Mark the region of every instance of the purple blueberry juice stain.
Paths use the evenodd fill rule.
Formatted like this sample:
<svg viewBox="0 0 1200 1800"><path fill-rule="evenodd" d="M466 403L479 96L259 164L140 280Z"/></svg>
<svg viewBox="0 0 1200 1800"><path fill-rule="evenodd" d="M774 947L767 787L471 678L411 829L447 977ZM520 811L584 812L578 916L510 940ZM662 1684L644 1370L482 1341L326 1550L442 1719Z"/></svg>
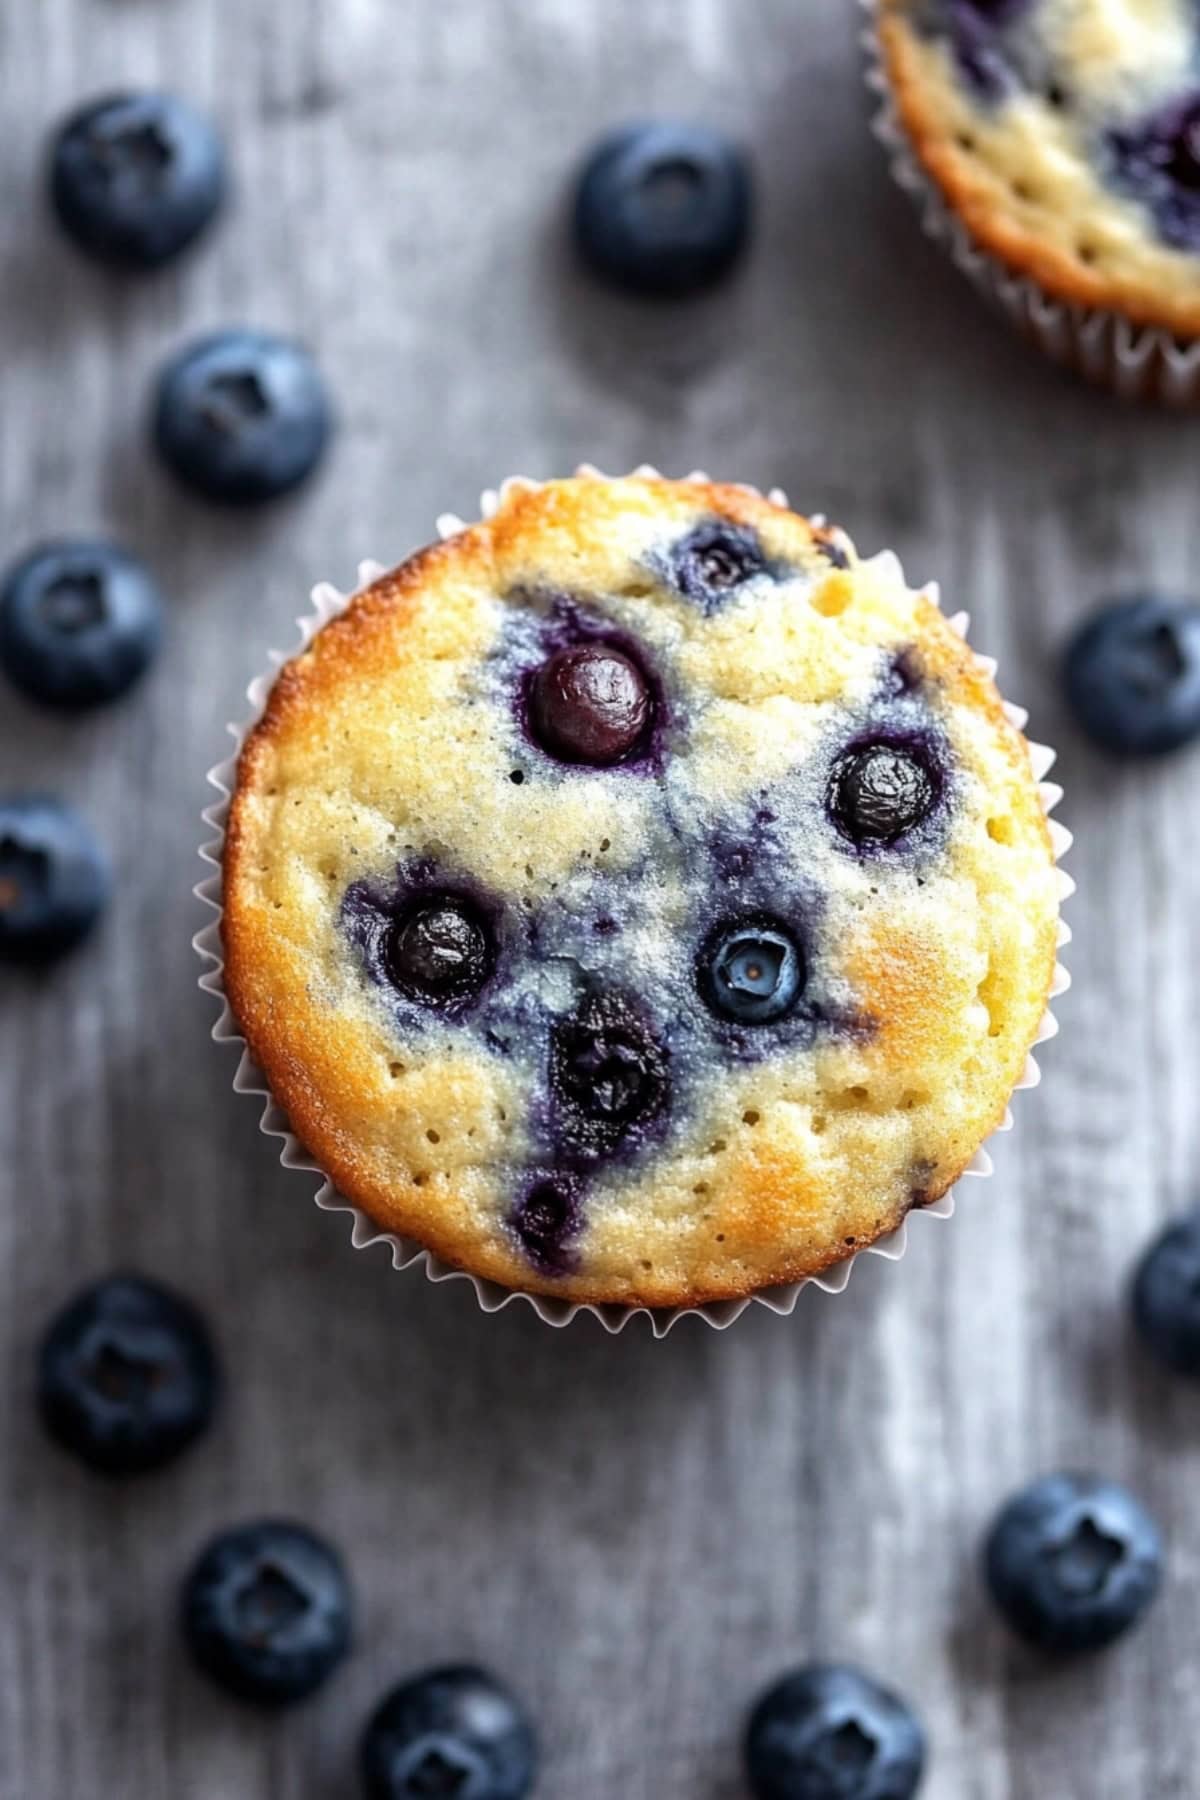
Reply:
<svg viewBox="0 0 1200 1800"><path fill-rule="evenodd" d="M740 818L727 819L711 830L696 855L696 909L687 931L689 954L685 977L697 1004L685 1014L684 1041L706 1068L715 1060L760 1061L779 1053L811 1047L820 1036L861 1029L862 1020L848 1017L826 986L824 891L806 867L815 797L811 780L799 779L791 792L787 784L751 799ZM757 924L768 928L767 952L774 965L778 948L769 933L781 933L794 952L794 965L776 970L795 985L786 1003L750 1019L714 1003L713 960L725 935Z"/></svg>
<svg viewBox="0 0 1200 1800"><path fill-rule="evenodd" d="M1111 131L1106 139L1113 184L1150 210L1162 240L1173 247L1194 253L1200 251L1200 90L1193 90L1171 102L1133 128Z"/></svg>
<svg viewBox="0 0 1200 1800"><path fill-rule="evenodd" d="M779 831L780 817L776 806L763 804L767 794L764 789L757 803L751 803L740 817L724 820L707 832L703 840L703 853L709 864L708 891L721 890L757 891L776 880L787 859L785 847Z"/></svg>
<svg viewBox="0 0 1200 1800"><path fill-rule="evenodd" d="M721 876L730 883L739 883L750 877L753 873L755 864L753 850L745 843L736 842L719 846L715 853L715 859Z"/></svg>
<svg viewBox="0 0 1200 1800"><path fill-rule="evenodd" d="M1009 30L1031 11L1037 0L929 0L917 17L924 30L947 36L964 79L980 100L998 103L1022 85L1028 85L1033 71L1026 66L1037 54L1037 47Z"/></svg>

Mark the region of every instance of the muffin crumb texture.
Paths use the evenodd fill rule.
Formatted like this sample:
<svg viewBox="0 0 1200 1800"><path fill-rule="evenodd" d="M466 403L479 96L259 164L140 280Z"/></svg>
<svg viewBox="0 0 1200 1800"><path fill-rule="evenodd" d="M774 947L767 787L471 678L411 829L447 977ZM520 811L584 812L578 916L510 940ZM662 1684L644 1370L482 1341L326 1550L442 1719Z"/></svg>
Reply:
<svg viewBox="0 0 1200 1800"><path fill-rule="evenodd" d="M446 1261L504 1285L579 1301L684 1306L737 1297L828 1269L946 1192L1002 1117L1043 1018L1055 963L1059 884L1045 812L1024 739L1007 717L986 666L889 555L860 560L846 537L737 486L587 478L506 488L497 512L375 580L283 670L240 759L224 854L225 987L240 1028L296 1133L345 1196L386 1230L420 1242Z"/></svg>
<svg viewBox="0 0 1200 1800"><path fill-rule="evenodd" d="M1159 327L1186 339L1200 334L1200 17L1190 0L1004 0L982 7L963 0L878 0L881 58L902 124L922 164L978 245L1061 302L1118 313L1135 324Z"/></svg>

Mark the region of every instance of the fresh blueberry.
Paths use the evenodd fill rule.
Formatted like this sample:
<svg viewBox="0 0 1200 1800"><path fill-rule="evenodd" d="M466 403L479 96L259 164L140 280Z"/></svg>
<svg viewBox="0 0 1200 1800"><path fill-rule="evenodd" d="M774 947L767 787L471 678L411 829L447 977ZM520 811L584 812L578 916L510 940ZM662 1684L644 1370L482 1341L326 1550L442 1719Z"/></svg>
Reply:
<svg viewBox="0 0 1200 1800"><path fill-rule="evenodd" d="M569 1273L574 1263L571 1241L582 1228L578 1178L570 1173L553 1173L536 1177L511 1213L510 1224L530 1261L545 1274L559 1276Z"/></svg>
<svg viewBox="0 0 1200 1800"><path fill-rule="evenodd" d="M1166 243L1193 253L1200 247L1200 95L1195 90L1171 101L1136 128L1111 133L1109 143L1119 184L1148 206Z"/></svg>
<svg viewBox="0 0 1200 1800"><path fill-rule="evenodd" d="M1042 1478L1010 1499L992 1526L985 1548L985 1573L994 1601L1013 1630L1034 1645L1057 1654L1094 1650L1112 1643L1137 1622L1155 1597L1161 1577L1163 1551L1159 1528L1137 1499L1117 1484L1090 1476L1059 1474Z"/></svg>
<svg viewBox="0 0 1200 1800"><path fill-rule="evenodd" d="M630 1000L619 994L592 992L574 1012L554 1025L551 1041L551 1085L562 1113L561 1124L568 1148L590 1158L611 1153L632 1130L649 1124L665 1109L669 1096L668 1058L665 1050Z"/></svg>
<svg viewBox="0 0 1200 1800"><path fill-rule="evenodd" d="M220 1383L214 1349L202 1318L188 1302L161 1286L134 1276L114 1276L83 1291L53 1320L40 1349L39 1400L42 1417L51 1435L88 1465L109 1474L139 1473L159 1468L177 1457L209 1424Z"/></svg>
<svg viewBox="0 0 1200 1800"><path fill-rule="evenodd" d="M752 215L752 178L745 157L722 133L708 127L662 122L627 126L604 139L589 158L582 173L575 201L575 235L580 254L595 273L613 284L646 295L682 297L710 288L735 265L749 237Z"/></svg>
<svg viewBox="0 0 1200 1800"><path fill-rule="evenodd" d="M276 498L305 481L321 460L331 433L331 412L321 374L309 353L296 343L261 332L237 329L210 336L185 348L166 366L159 379L154 429L159 451L175 476L210 500L230 504L256 504Z"/></svg>
<svg viewBox="0 0 1200 1800"><path fill-rule="evenodd" d="M127 269L154 269L175 257L203 231L220 208L225 188L225 164L221 142L212 124L187 103L169 94L120 94L90 103L67 119L54 140L51 164L51 198L61 225L80 249L98 261Z"/></svg>
<svg viewBox="0 0 1200 1800"><path fill-rule="evenodd" d="M465 1666L433 1669L390 1691L368 1722L361 1746L361 1770L365 1800L429 1800L436 1796L465 1800L522 1800L532 1791L538 1753L533 1728L519 1702L484 1670Z"/></svg>
<svg viewBox="0 0 1200 1800"><path fill-rule="evenodd" d="M1162 1363L1179 1374L1200 1379L1200 1212L1194 1212L1174 1222L1151 1246L1138 1266L1133 1289L1133 1315L1138 1332L1149 1349Z"/></svg>
<svg viewBox="0 0 1200 1800"><path fill-rule="evenodd" d="M0 797L0 959L27 962L50 960L81 941L98 921L110 895L111 880L107 860L86 824L74 811L54 799L35 796Z"/></svg>
<svg viewBox="0 0 1200 1800"><path fill-rule="evenodd" d="M65 709L82 709L114 699L128 689L152 662L161 638L162 608L159 590L145 564L112 543L74 540L51 543L36 549L11 568L0 586L0 666L19 689L43 703Z"/></svg>
<svg viewBox="0 0 1200 1800"><path fill-rule="evenodd" d="M300 1524L268 1519L231 1529L212 1539L187 1576L183 1597L183 1630L197 1664L219 1685L240 1697L266 1705L284 1705L303 1699L320 1686L348 1651L352 1631L352 1599L342 1561L330 1545Z"/></svg>
<svg viewBox="0 0 1200 1800"><path fill-rule="evenodd" d="M401 911L391 929L386 950L388 970L397 988L411 999L428 1006L450 1008L476 997L491 975L495 962L495 951L487 921L479 909L459 894L421 894Z"/></svg>
<svg viewBox="0 0 1200 1800"><path fill-rule="evenodd" d="M909 1800L918 1792L926 1756L925 1734L919 1722L904 1700L854 1668L811 1664L787 1676L762 1695L750 1718L745 1743L745 1762L754 1800Z"/></svg>
<svg viewBox="0 0 1200 1800"><path fill-rule="evenodd" d="M840 832L855 845L892 845L928 817L938 799L938 785L931 759L915 744L879 740L853 746L838 759L831 775L828 800L830 813Z"/></svg>
<svg viewBox="0 0 1200 1800"><path fill-rule="evenodd" d="M698 976L701 993L711 1009L721 1017L746 1025L763 1025L778 1021L794 1009L803 992L806 972L803 954L791 931L780 921L761 916L724 922L712 932L699 957Z"/></svg>
<svg viewBox="0 0 1200 1800"><path fill-rule="evenodd" d="M719 519L704 521L675 546L670 558L671 577L677 589L707 612L715 611L743 586L768 573L768 566L756 533Z"/></svg>
<svg viewBox="0 0 1200 1800"><path fill-rule="evenodd" d="M530 727L541 747L561 761L599 767L610 766L631 757L643 744L652 719L652 702L647 678L630 656L611 645L590 641L555 652L532 676L529 683L528 704Z"/></svg>
<svg viewBox="0 0 1200 1800"><path fill-rule="evenodd" d="M1117 602L1102 610L1083 625L1068 644L1063 664L1066 695L1083 729L1101 747L1126 756L1156 755L1180 748L1200 734L1200 605L1146 596Z"/></svg>

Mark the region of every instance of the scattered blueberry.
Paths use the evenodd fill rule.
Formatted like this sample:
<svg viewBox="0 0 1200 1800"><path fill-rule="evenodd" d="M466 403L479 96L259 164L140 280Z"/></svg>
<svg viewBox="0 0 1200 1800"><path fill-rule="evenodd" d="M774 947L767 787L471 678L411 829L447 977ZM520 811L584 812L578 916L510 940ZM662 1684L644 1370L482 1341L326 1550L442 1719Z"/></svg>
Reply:
<svg viewBox="0 0 1200 1800"><path fill-rule="evenodd" d="M496 961L490 929L480 910L459 894L434 894L420 895L401 912L390 932L386 952L388 970L396 986L408 997L424 1005L450 1007L475 997L487 982Z"/></svg>
<svg viewBox="0 0 1200 1800"><path fill-rule="evenodd" d="M985 1547L985 1573L994 1601L1014 1631L1034 1645L1059 1654L1095 1650L1113 1642L1135 1624L1155 1597L1161 1577L1163 1549L1157 1525L1131 1493L1114 1483L1090 1476L1060 1474L1040 1479L1011 1499L994 1522Z"/></svg>
<svg viewBox="0 0 1200 1800"><path fill-rule="evenodd" d="M39 1402L43 1420L54 1438L88 1465L109 1474L139 1473L159 1468L177 1457L209 1424L220 1383L214 1349L203 1321L190 1303L161 1286L135 1276L114 1276L83 1291L53 1320L40 1349Z"/></svg>
<svg viewBox="0 0 1200 1800"><path fill-rule="evenodd" d="M80 942L97 922L109 898L111 880L107 860L86 824L74 811L54 799L35 796L0 797L0 959L30 962L52 959Z"/></svg>
<svg viewBox="0 0 1200 1800"><path fill-rule="evenodd" d="M302 1526L287 1521L267 1520L236 1527L216 1537L204 1550L186 1580L183 1597L183 1629L197 1664L217 1683L237 1696L266 1705L284 1705L305 1698L325 1681L350 1647L353 1603L342 1560L326 1542Z"/></svg>
<svg viewBox="0 0 1200 1800"><path fill-rule="evenodd" d="M238 329L210 336L185 348L166 366L159 380L154 427L158 449L176 477L211 500L231 504L255 504L278 497L301 483L320 462L331 433L331 412L322 377L309 353L296 343L260 332Z"/></svg>
<svg viewBox="0 0 1200 1800"><path fill-rule="evenodd" d="M1086 622L1069 642L1063 663L1066 694L1083 729L1102 748L1129 756L1161 754L1186 745L1200 733L1200 605L1144 596L1111 604Z"/></svg>
<svg viewBox="0 0 1200 1800"><path fill-rule="evenodd" d="M387 1695L367 1724L361 1746L361 1768L365 1800L428 1800L434 1796L453 1796L455 1800L523 1800L532 1790L538 1753L533 1728L517 1700L485 1671L468 1666L433 1669L397 1687Z"/></svg>
<svg viewBox="0 0 1200 1800"><path fill-rule="evenodd" d="M68 118L54 140L51 168L51 198L60 223L79 248L101 262L128 269L153 269L172 259L201 233L219 209L225 191L225 165L221 142L212 124L187 103L169 94L117 94L91 103Z"/></svg>
<svg viewBox="0 0 1200 1800"><path fill-rule="evenodd" d="M754 1800L911 1800L920 1786L926 1755L924 1731L906 1702L854 1668L813 1664L788 1675L762 1695L751 1716L745 1742L745 1762Z"/></svg>
<svg viewBox="0 0 1200 1800"><path fill-rule="evenodd" d="M698 972L701 991L709 1006L719 1015L742 1024L763 1025L777 1021L793 1010L802 993L806 974L803 955L791 931L781 922L763 916L723 923L712 933L700 955Z"/></svg>
<svg viewBox="0 0 1200 1800"><path fill-rule="evenodd" d="M709 520L696 527L673 550L670 561L673 583L683 594L709 612L715 611L739 588L768 572L768 566L756 533L721 520Z"/></svg>
<svg viewBox="0 0 1200 1800"><path fill-rule="evenodd" d="M831 776L828 802L831 815L842 834L856 845L895 843L927 817L937 802L938 788L930 761L915 746L880 741L856 746L840 756Z"/></svg>
<svg viewBox="0 0 1200 1800"><path fill-rule="evenodd" d="M555 1024L551 1040L551 1084L562 1112L562 1128L570 1148L581 1155L594 1156L610 1153L632 1129L648 1124L664 1110L670 1093L667 1054L630 1001L618 994L597 992L587 995L575 1012Z"/></svg>
<svg viewBox="0 0 1200 1800"><path fill-rule="evenodd" d="M743 251L750 233L753 195L750 169L743 155L723 134L709 127L663 122L628 126L603 139L585 164L575 199L575 235L580 254L595 273L615 285L646 295L683 297L711 287L731 269Z"/></svg>
<svg viewBox="0 0 1200 1800"><path fill-rule="evenodd" d="M569 1273L574 1263L570 1242L582 1228L578 1178L570 1173L559 1172L537 1177L512 1212L510 1222L526 1254L535 1267L548 1275L559 1276Z"/></svg>
<svg viewBox="0 0 1200 1800"><path fill-rule="evenodd" d="M1136 1327L1145 1344L1162 1363L1179 1374L1200 1379L1200 1211L1175 1221L1151 1246L1138 1266L1133 1289L1133 1310Z"/></svg>
<svg viewBox="0 0 1200 1800"><path fill-rule="evenodd" d="M529 684L529 720L534 736L547 752L565 762L603 767L626 760L643 745L652 718L652 702L646 677L631 657L611 645L590 641L555 652L533 675Z"/></svg>
<svg viewBox="0 0 1200 1800"><path fill-rule="evenodd" d="M160 641L162 610L159 588L143 563L112 543L74 540L50 543L32 551L9 571L0 587L0 666L19 689L41 702L64 709L81 709L114 699L128 689L152 662Z"/></svg>

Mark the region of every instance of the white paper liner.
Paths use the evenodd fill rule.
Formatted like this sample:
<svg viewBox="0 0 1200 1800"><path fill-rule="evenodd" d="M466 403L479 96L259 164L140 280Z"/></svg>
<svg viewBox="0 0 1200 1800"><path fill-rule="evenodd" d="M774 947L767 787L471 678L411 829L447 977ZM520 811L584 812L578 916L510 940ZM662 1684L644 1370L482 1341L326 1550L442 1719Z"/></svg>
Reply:
<svg viewBox="0 0 1200 1800"><path fill-rule="evenodd" d="M649 1318L654 1337L664 1337L682 1317L698 1317L715 1330L724 1330L752 1304L790 1316L803 1289L811 1284L832 1295L845 1291L856 1258L863 1254L899 1262L908 1248L908 1228L913 1219L947 1219L955 1212L954 1188L932 1205L909 1214L898 1229L818 1275L731 1301L668 1309L612 1304L582 1304L503 1286L447 1264L415 1240L388 1233L340 1193L290 1129L240 1031L226 995L221 934L223 857L226 825L242 745L263 712L280 667L304 650L321 628L345 608L353 596L323 582L312 590L313 611L298 619L300 638L290 651L271 651L268 670L253 679L246 690L252 713L242 724L228 726L235 743L232 754L208 772L207 779L221 797L201 815L215 835L201 847L200 857L213 870L193 891L217 916L193 938L193 946L208 966L198 986L217 1000L221 1012L211 1034L215 1041L235 1046L241 1052L233 1089L262 1099L261 1133L280 1141L280 1164L316 1178L316 1203L322 1210L348 1214L352 1220L351 1243L356 1249L379 1243L388 1245L396 1269L420 1268L431 1282L468 1281L483 1312L492 1313L520 1300L529 1304L544 1323L561 1329L581 1313L592 1313L609 1333L618 1333L639 1313ZM1031 743L1031 757L1047 816L1062 798L1062 789L1043 780L1055 759L1054 750ZM510 490L535 489L542 484L516 477L481 496L481 516L490 518ZM994 1172L991 1158L981 1146L963 1176L984 1179ZM359 565L357 593L384 573L384 566L367 560ZM1071 833L1050 820L1056 862L1071 845ZM1041 1074L1031 1053L1016 1089L1037 1087ZM465 528L459 516L445 513L437 522L443 540ZM1057 1022L1047 1009L1035 1040L1035 1047L1057 1035ZM1071 985L1067 970L1057 963L1049 998L1057 998ZM901 581L904 577L897 558L887 550L873 560ZM1024 709L1005 702L1006 716L1020 730L1027 720ZM965 640L969 615L960 612L947 622ZM1057 871L1063 901L1075 890L1070 877ZM920 591L935 605L941 604L935 583ZM767 497L775 504L789 504L782 490L773 488ZM656 479L659 471L643 464L633 474ZM1060 921L1058 947L1070 941L1069 927ZM583 464L577 474L604 479L595 467ZM1014 1119L1007 1109L998 1131L1010 1131ZM686 479L707 483L709 477L698 470ZM996 670L992 659L978 659L990 675Z"/></svg>
<svg viewBox="0 0 1200 1800"><path fill-rule="evenodd" d="M920 163L896 108L876 29L878 0L859 0L870 20L862 38L867 58L867 85L880 102L871 128L888 153L892 177L915 202L926 234L943 249L985 298L1050 359L1127 400L1155 401L1171 408L1200 407L1200 339L1181 340L1165 329L1138 325L1116 311L1067 304L1051 296L1028 276L1016 274L979 245Z"/></svg>

